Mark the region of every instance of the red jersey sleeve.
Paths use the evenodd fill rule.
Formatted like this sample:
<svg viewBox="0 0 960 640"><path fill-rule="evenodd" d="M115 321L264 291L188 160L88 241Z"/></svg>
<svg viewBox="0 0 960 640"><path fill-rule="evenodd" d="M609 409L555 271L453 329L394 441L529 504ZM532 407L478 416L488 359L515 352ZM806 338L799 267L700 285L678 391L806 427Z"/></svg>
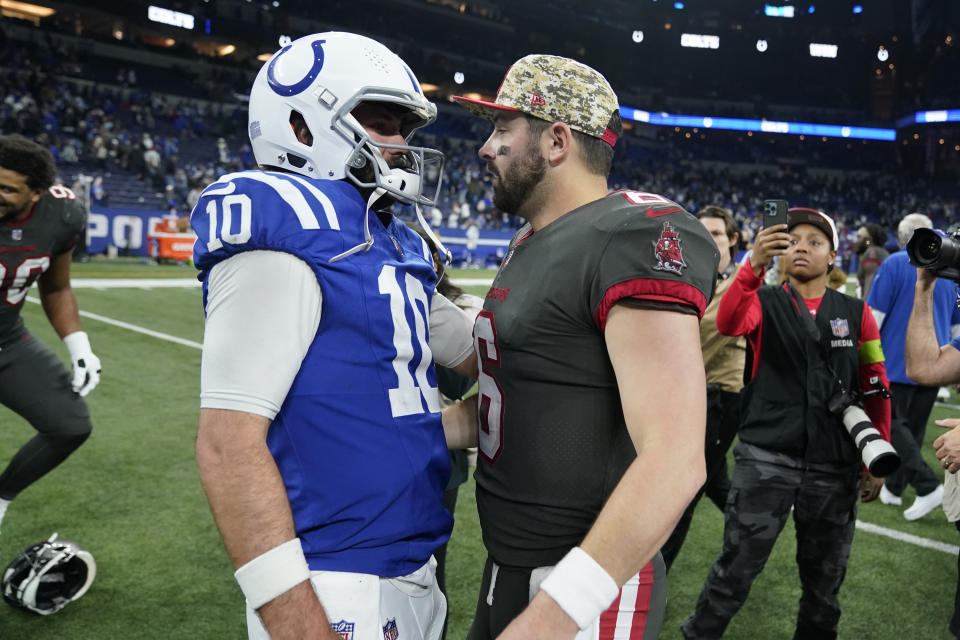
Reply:
<svg viewBox="0 0 960 640"><path fill-rule="evenodd" d="M762 278L755 275L749 260L739 269L735 278L721 299L717 313L717 327L720 333L727 336L749 335L752 343L755 334L759 334L762 317L761 306L757 292L763 283Z"/></svg>

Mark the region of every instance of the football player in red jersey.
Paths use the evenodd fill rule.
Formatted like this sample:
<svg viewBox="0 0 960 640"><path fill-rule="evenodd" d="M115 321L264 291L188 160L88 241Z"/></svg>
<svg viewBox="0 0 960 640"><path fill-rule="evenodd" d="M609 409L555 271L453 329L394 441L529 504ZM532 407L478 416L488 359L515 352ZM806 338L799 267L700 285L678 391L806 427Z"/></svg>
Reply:
<svg viewBox="0 0 960 640"><path fill-rule="evenodd" d="M531 55L511 66L493 103L457 98L470 112L493 121L494 131L479 152L493 177L494 203L499 209L522 217L529 223L517 233L474 327L474 338L482 364L479 381L480 419L477 503L488 555L470 639L555 639L656 638L663 621L667 577L658 551L704 480L705 376L697 324L715 288L719 254L705 227L678 205L658 195L628 191L608 193L607 179L621 126L617 98L602 74L578 62L555 56Z"/></svg>
<svg viewBox="0 0 960 640"><path fill-rule="evenodd" d="M80 325L77 304L70 282L71 255L76 241L84 241L85 215L71 190L55 184L56 168L50 152L21 135L0 136L0 403L25 418L38 432L14 456L0 476L0 521L11 501L28 486L58 465L86 440L92 428L84 397L99 383L101 365ZM48 319L69 350L73 366L72 377L58 357L28 332L19 314L32 283L38 282L40 300Z"/></svg>

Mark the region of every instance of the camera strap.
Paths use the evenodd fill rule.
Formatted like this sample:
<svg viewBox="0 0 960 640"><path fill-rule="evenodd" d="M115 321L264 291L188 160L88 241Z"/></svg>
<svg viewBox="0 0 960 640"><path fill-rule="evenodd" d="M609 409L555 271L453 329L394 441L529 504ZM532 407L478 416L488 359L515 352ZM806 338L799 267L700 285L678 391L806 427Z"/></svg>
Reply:
<svg viewBox="0 0 960 640"><path fill-rule="evenodd" d="M797 308L801 326L803 330L802 333L814 343L819 352L824 365L829 375L838 380L840 380L832 366L829 351L821 340L821 333L811 313L804 300L797 290L787 281L786 286Z"/></svg>
<svg viewBox="0 0 960 640"><path fill-rule="evenodd" d="M806 337L814 342L819 352L825 368L828 374L837 381L840 386L841 391L846 391L845 385L843 384L832 365L829 351L825 344L821 341L821 336L820 331L809 309L806 305L805 301L796 289L787 281L786 285L791 296L797 308L801 326Z"/></svg>
<svg viewBox="0 0 960 640"><path fill-rule="evenodd" d="M804 300L797 290L787 281L786 285L790 294L794 301L799 315L801 324L806 335L822 348L820 332Z"/></svg>

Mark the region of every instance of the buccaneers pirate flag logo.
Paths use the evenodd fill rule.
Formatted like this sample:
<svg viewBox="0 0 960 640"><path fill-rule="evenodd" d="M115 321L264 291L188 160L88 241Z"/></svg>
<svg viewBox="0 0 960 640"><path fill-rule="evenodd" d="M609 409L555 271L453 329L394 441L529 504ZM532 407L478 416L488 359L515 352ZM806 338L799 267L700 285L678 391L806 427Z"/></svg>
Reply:
<svg viewBox="0 0 960 640"><path fill-rule="evenodd" d="M652 267L656 270L672 272L678 275L682 275L682 269L687 266L683 257L681 245L681 239L669 222L664 222L662 231L658 240L654 243L655 253L657 264Z"/></svg>

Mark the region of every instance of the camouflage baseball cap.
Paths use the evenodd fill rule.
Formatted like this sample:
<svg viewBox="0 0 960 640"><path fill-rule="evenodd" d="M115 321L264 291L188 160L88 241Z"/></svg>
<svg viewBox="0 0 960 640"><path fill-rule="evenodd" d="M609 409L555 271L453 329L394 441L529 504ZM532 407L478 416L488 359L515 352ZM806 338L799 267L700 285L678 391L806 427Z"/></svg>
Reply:
<svg viewBox="0 0 960 640"><path fill-rule="evenodd" d="M454 100L477 116L492 120L498 111L518 111L551 122L564 122L572 129L603 140L613 146L619 136L607 127L614 112L619 111L618 99L606 79L598 72L590 67L571 59L552 55L535 54L523 57L510 67L498 91L495 101L491 102L454 96Z"/></svg>

